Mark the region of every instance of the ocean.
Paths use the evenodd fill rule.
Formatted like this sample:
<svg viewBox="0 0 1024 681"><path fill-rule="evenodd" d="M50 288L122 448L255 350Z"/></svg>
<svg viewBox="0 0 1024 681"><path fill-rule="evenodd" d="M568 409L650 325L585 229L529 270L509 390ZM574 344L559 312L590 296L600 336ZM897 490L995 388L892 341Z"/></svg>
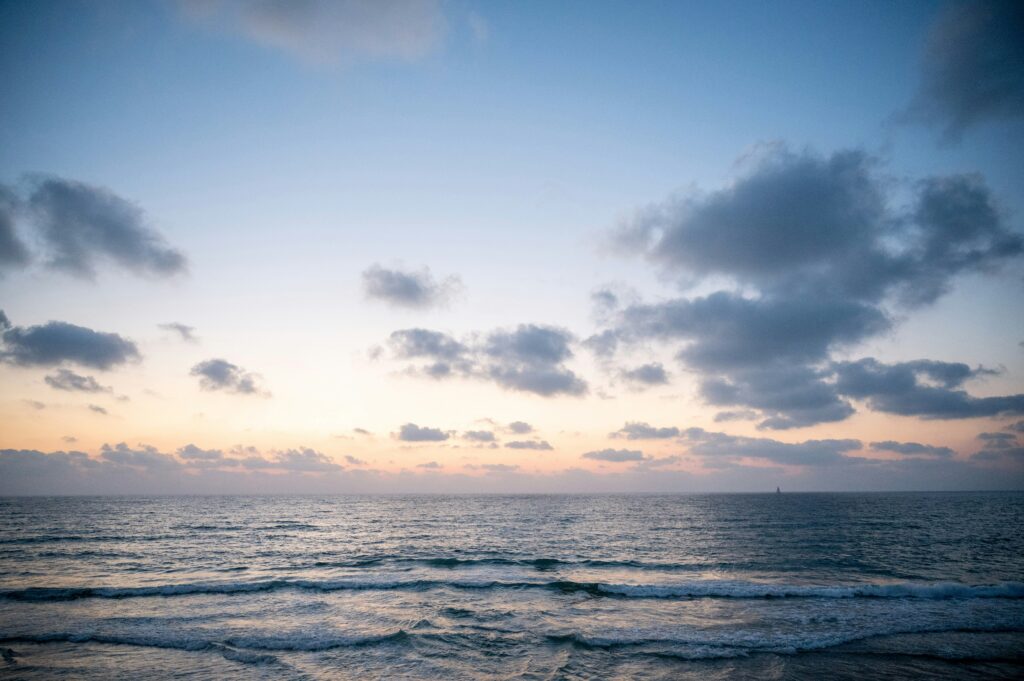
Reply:
<svg viewBox="0 0 1024 681"><path fill-rule="evenodd" d="M789 494L758 495L102 497L0 498L0 679L836 679L889 678L1007 679L1024 677L1024 493Z"/></svg>

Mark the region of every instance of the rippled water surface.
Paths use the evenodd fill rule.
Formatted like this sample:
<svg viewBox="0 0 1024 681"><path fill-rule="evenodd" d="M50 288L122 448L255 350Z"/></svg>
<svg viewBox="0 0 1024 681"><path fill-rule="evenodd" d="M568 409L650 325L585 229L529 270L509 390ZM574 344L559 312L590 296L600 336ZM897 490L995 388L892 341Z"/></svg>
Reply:
<svg viewBox="0 0 1024 681"><path fill-rule="evenodd" d="M1022 678L1024 669L1024 494L814 494L682 496L112 497L0 499L0 678L375 678L472 679L865 678Z"/></svg>

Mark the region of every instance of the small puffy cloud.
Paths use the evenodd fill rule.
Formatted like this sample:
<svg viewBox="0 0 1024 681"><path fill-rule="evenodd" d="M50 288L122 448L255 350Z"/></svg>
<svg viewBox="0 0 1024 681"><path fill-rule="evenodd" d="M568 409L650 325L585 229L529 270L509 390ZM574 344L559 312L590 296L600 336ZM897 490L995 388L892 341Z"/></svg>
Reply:
<svg viewBox="0 0 1024 681"><path fill-rule="evenodd" d="M106 416L110 414L107 409L101 406L93 404L89 404L87 408L95 413Z"/></svg>
<svg viewBox="0 0 1024 681"><path fill-rule="evenodd" d="M143 212L134 204L102 188L71 180L51 177L36 180L34 189L28 201L33 221L43 241L48 266L79 277L93 278L99 261L108 261L139 274L155 276L168 276L184 271L187 262L180 252L168 246L163 237L149 226Z"/></svg>
<svg viewBox="0 0 1024 681"><path fill-rule="evenodd" d="M554 450L551 444L544 440L525 440L523 441L512 441L506 442L504 446L509 449L530 450L536 450L541 451Z"/></svg>
<svg viewBox="0 0 1024 681"><path fill-rule="evenodd" d="M491 463L487 464L482 464L477 467L480 469L486 471L489 473L509 473L517 471L520 467L518 465L514 465L497 463Z"/></svg>
<svg viewBox="0 0 1024 681"><path fill-rule="evenodd" d="M1017 445L1017 437L1014 433L998 432L981 432L976 439L982 440L984 449L1008 449Z"/></svg>
<svg viewBox="0 0 1024 681"><path fill-rule="evenodd" d="M584 458L598 461L619 463L620 462L636 462L645 460L642 451L636 450L614 449L605 449L601 450L587 452L581 455Z"/></svg>
<svg viewBox="0 0 1024 681"><path fill-rule="evenodd" d="M515 421L508 424L508 430L516 434L527 434L531 433L535 430L531 424L521 421Z"/></svg>
<svg viewBox="0 0 1024 681"><path fill-rule="evenodd" d="M424 57L439 47L445 35L447 24L440 0L304 0L300 2L279 2L272 0L181 0L180 5L186 17L200 25L235 32L260 45L279 50L308 62L322 64L344 63L357 59L385 59L414 60Z"/></svg>
<svg viewBox="0 0 1024 681"><path fill-rule="evenodd" d="M71 444L78 442L78 438L77 438L73 436L63 436L61 439L63 442Z"/></svg>
<svg viewBox="0 0 1024 681"><path fill-rule="evenodd" d="M630 440L668 439L680 436L680 430L676 427L655 427L643 422L627 422L620 430L609 434L613 438L624 438Z"/></svg>
<svg viewBox="0 0 1024 681"><path fill-rule="evenodd" d="M35 410L42 410L46 408L45 404L39 401L35 400L26 399L22 401L23 403Z"/></svg>
<svg viewBox="0 0 1024 681"><path fill-rule="evenodd" d="M897 453L907 456L919 456L950 457L954 456L955 452L950 447L926 445L914 442L881 441L870 443L871 449L878 451L885 451Z"/></svg>
<svg viewBox="0 0 1024 681"><path fill-rule="evenodd" d="M106 370L141 357L135 344L115 333L98 332L88 328L57 321L51 321L42 325L23 327L12 326L2 332L3 343L0 352L0 361L21 366L53 366L66 362L101 370Z"/></svg>
<svg viewBox="0 0 1024 681"><path fill-rule="evenodd" d="M444 441L449 439L449 434L437 428L425 427L421 427L413 423L408 423L401 426L397 435L398 440L408 442L435 442Z"/></svg>
<svg viewBox="0 0 1024 681"><path fill-rule="evenodd" d="M407 271L387 269L375 264L362 273L364 290L367 297L385 302L395 306L416 309L425 309L446 305L462 287L459 277L451 276L439 282L434 280L428 268L418 271Z"/></svg>
<svg viewBox="0 0 1024 681"><path fill-rule="evenodd" d="M443 468L442 465L435 461L428 462L417 464L417 468L427 469L431 470L435 470Z"/></svg>
<svg viewBox="0 0 1024 681"><path fill-rule="evenodd" d="M474 442L494 442L496 438L493 432L481 430L471 430L463 433L462 438Z"/></svg>
<svg viewBox="0 0 1024 681"><path fill-rule="evenodd" d="M661 363L649 363L627 370L623 370L620 374L623 379L635 387L647 387L667 384L669 381L669 375Z"/></svg>
<svg viewBox="0 0 1024 681"><path fill-rule="evenodd" d="M178 449L177 452L178 457L187 461L214 462L218 462L224 460L224 455L223 451L215 449L207 450L202 449L193 444L189 444Z"/></svg>
<svg viewBox="0 0 1024 681"><path fill-rule="evenodd" d="M920 87L903 118L942 126L948 139L956 139L969 127L991 120L1007 120L1024 118L1024 26L1024 6L1015 0L985 0L987 1L949 3L932 26L923 58Z"/></svg>
<svg viewBox="0 0 1024 681"><path fill-rule="evenodd" d="M273 461L276 467L291 471L306 472L321 472L341 470L341 466L323 453L309 448L299 448L279 451L276 452Z"/></svg>
<svg viewBox="0 0 1024 681"><path fill-rule="evenodd" d="M419 366L410 366L408 371L438 379L458 377L490 381L508 390L528 392L547 397L559 395L583 396L587 390L587 384L563 364L573 356L570 346L574 339L568 331L556 327L525 324L510 330L500 329L485 335L482 339L476 338L462 342L445 333L417 328L394 331L388 341L394 359L417 361Z"/></svg>
<svg viewBox="0 0 1024 681"><path fill-rule="evenodd" d="M190 371L190 375L199 377L201 389L209 391L220 391L248 395L257 394L268 395L259 386L259 375L247 372L240 367L223 359L216 358L197 363Z"/></svg>
<svg viewBox="0 0 1024 681"><path fill-rule="evenodd" d="M362 466L366 464L366 461L358 458L351 455L345 455L344 457L345 461L351 465L356 466Z"/></svg>
<svg viewBox="0 0 1024 681"><path fill-rule="evenodd" d="M28 264L31 258L28 249L17 233L16 226L16 218L20 205L20 201L14 191L3 185L0 185L0 276L6 270L23 267Z"/></svg>
<svg viewBox="0 0 1024 681"><path fill-rule="evenodd" d="M94 377L80 375L68 369L61 368L51 375L47 375L44 379L47 384L55 389L66 391L72 391L92 393L108 392L112 392L112 388L105 386L99 384Z"/></svg>
<svg viewBox="0 0 1024 681"><path fill-rule="evenodd" d="M178 322L171 322L158 325L160 329L176 333L183 342L194 343L198 340L195 334L195 328Z"/></svg>
<svg viewBox="0 0 1024 681"><path fill-rule="evenodd" d="M156 448L148 445L140 445L134 449L122 442L115 445L104 444L101 448L100 455L102 459L116 464L155 471L169 470L180 468L180 462L171 455L159 452Z"/></svg>

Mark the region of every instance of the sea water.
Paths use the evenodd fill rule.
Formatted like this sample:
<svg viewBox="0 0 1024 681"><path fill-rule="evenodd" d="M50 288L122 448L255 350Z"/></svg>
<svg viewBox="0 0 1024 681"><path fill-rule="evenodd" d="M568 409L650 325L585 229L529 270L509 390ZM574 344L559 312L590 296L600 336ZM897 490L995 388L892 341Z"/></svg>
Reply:
<svg viewBox="0 0 1024 681"><path fill-rule="evenodd" d="M800 494L766 495L117 497L0 498L0 678L393 679L619 679L1022 678L1024 672L1024 493Z"/></svg>

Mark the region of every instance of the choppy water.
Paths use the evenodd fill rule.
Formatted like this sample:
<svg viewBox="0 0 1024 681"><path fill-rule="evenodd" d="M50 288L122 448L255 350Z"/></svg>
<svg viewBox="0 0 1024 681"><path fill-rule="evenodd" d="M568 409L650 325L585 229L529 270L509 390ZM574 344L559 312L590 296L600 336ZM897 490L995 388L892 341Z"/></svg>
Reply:
<svg viewBox="0 0 1024 681"><path fill-rule="evenodd" d="M1024 669L1024 494L814 494L682 496L218 497L0 499L0 678L326 678L521 679L800 678L1021 678Z"/></svg>

